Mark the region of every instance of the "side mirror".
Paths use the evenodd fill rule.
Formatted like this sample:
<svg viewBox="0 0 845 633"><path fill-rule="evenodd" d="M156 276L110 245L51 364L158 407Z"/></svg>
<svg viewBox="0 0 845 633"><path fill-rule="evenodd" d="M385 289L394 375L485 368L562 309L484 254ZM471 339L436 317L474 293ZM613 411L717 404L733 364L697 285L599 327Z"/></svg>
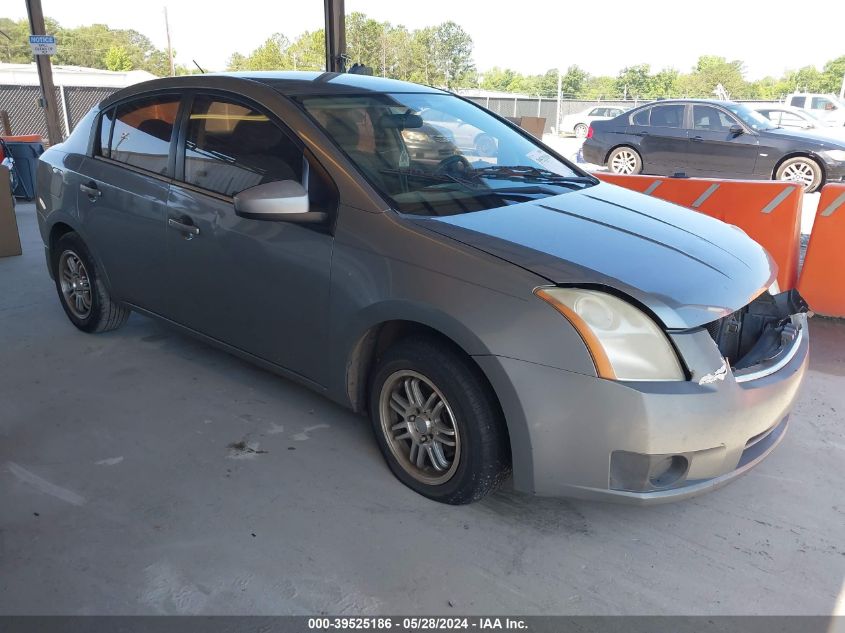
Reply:
<svg viewBox="0 0 845 633"><path fill-rule="evenodd" d="M308 193L300 183L292 180L286 180L261 184L242 191L234 196L234 206L236 214L247 219L304 223L317 223L325 221L329 216L325 212L310 212Z"/></svg>
<svg viewBox="0 0 845 633"><path fill-rule="evenodd" d="M730 127L729 132L732 137L736 137L743 134L745 130L740 124L735 124Z"/></svg>

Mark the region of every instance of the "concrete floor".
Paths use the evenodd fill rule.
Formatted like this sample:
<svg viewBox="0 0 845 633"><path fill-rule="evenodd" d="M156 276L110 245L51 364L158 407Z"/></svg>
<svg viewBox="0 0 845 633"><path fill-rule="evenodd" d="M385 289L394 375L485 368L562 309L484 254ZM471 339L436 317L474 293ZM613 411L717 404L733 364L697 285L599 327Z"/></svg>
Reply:
<svg viewBox="0 0 845 633"><path fill-rule="evenodd" d="M391 477L375 446L367 422L297 386L136 315L122 330L97 337L77 332L65 318L46 272L32 205L18 205L24 256L0 259L0 614L310 614L314 613L713 614L828 614L843 610L845 563L845 323L817 319L812 322L813 356L811 370L785 443L754 472L718 492L686 502L651 509L532 498L504 491L470 507L444 507L414 494ZM239 453L228 446L241 440L259 452Z"/></svg>

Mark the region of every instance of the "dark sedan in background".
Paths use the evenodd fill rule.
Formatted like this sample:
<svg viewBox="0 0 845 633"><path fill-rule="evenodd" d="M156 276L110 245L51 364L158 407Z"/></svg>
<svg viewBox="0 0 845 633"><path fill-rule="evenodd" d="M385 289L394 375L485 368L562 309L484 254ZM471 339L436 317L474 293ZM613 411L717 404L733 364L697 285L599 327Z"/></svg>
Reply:
<svg viewBox="0 0 845 633"><path fill-rule="evenodd" d="M801 182L807 192L815 191L826 182L845 180L845 141L840 141L810 132L785 129L777 126L762 115L741 104L726 101L704 100L666 100L639 107L610 120L593 122L583 147L583 157L589 163L605 165L614 173L669 175L680 173L691 176L750 179L774 179Z"/></svg>

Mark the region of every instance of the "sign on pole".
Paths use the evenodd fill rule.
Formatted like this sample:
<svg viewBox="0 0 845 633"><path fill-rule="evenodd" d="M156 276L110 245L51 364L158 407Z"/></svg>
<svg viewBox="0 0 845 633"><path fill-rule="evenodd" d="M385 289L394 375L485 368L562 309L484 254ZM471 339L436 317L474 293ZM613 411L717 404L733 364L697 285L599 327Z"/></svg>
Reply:
<svg viewBox="0 0 845 633"><path fill-rule="evenodd" d="M35 55L53 55L57 52L55 36L47 35L29 35L29 41L32 52Z"/></svg>

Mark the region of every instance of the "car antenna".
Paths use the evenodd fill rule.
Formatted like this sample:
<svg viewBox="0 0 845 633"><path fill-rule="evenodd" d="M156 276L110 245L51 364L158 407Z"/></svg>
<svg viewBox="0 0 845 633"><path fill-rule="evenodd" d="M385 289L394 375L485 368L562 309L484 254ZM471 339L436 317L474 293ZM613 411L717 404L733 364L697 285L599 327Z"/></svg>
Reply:
<svg viewBox="0 0 845 633"><path fill-rule="evenodd" d="M202 74L206 74L206 71L196 62L197 61L192 59L193 64L199 69Z"/></svg>

